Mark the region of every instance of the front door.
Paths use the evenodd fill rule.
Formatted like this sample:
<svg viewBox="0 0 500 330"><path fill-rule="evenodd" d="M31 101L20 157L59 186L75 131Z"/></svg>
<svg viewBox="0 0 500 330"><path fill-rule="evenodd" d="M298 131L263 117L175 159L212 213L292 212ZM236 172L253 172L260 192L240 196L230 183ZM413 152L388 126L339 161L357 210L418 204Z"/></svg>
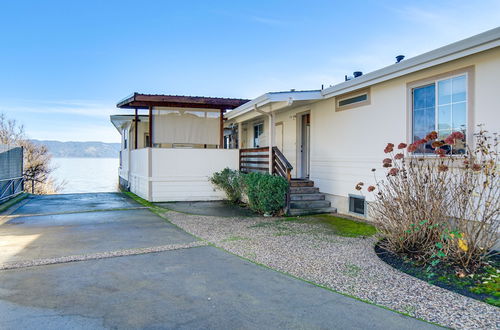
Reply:
<svg viewBox="0 0 500 330"><path fill-rule="evenodd" d="M300 142L300 178L309 178L310 172L310 114L309 113L301 115Z"/></svg>

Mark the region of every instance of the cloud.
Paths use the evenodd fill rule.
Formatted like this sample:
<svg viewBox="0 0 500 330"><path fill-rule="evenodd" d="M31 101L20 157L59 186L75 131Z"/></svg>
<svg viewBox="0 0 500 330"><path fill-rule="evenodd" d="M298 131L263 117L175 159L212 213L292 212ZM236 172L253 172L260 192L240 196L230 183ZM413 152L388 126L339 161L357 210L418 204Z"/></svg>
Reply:
<svg viewBox="0 0 500 330"><path fill-rule="evenodd" d="M44 114L48 115L53 114L78 115L82 116L102 118L107 117L116 112L116 108L114 104L109 104L101 102L81 100L62 100L58 101L52 100L10 100L12 101L0 103L0 112L5 111L19 111L37 114Z"/></svg>

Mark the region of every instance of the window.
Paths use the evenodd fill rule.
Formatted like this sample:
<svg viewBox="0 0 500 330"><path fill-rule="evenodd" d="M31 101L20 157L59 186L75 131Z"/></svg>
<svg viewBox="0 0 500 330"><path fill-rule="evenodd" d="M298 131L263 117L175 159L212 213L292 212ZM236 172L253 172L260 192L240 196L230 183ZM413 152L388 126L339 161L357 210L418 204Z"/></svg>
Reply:
<svg viewBox="0 0 500 330"><path fill-rule="evenodd" d="M413 88L412 92L413 96L412 104L413 112L412 142L422 139L431 131L437 131L439 139L444 139L454 131L459 131L466 134L467 124L467 74L460 75L439 80L421 87ZM461 154L465 152L465 139L452 148L444 147L447 153L456 154ZM422 146L420 152L423 153L433 153L434 149L428 144Z"/></svg>
<svg viewBox="0 0 500 330"><path fill-rule="evenodd" d="M356 213L356 214L365 215L365 198L361 196L359 196L349 195L349 212Z"/></svg>
<svg viewBox="0 0 500 330"><path fill-rule="evenodd" d="M351 104L360 102L365 101L367 100L368 96L367 94L363 94L361 95L349 98L344 99L339 101L338 103L339 107L344 106Z"/></svg>
<svg viewBox="0 0 500 330"><path fill-rule="evenodd" d="M149 133L145 133L144 136L144 147L150 147L150 137Z"/></svg>
<svg viewBox="0 0 500 330"><path fill-rule="evenodd" d="M259 123L259 124L254 125L254 134L253 143L253 147L257 147L256 148L260 146L260 137L262 136L264 127L263 123Z"/></svg>
<svg viewBox="0 0 500 330"><path fill-rule="evenodd" d="M370 104L369 88L363 90L359 90L352 93L345 94L337 97L336 100L336 111L341 111Z"/></svg>

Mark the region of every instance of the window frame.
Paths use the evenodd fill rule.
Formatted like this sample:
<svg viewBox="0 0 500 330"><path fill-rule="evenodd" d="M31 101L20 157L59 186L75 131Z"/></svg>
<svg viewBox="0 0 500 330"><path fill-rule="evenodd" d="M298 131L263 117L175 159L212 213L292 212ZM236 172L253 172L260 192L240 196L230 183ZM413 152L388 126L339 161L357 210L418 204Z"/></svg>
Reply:
<svg viewBox="0 0 500 330"><path fill-rule="evenodd" d="M371 97L370 88L367 88L363 89L348 93L340 95L336 97L335 98L335 111L337 112L351 109L368 105L372 104L371 103ZM367 96L366 100L364 100L344 105L340 105L340 102L345 101L345 100L365 95Z"/></svg>
<svg viewBox="0 0 500 330"><path fill-rule="evenodd" d="M473 140L472 138L474 131L474 102L475 70L475 66L473 65L431 76L407 83L407 143L409 144L413 143L413 118L414 110L413 93L414 89L423 87L434 84L435 86L435 129L438 129L438 101L438 90L437 85L439 81L447 80L464 75L466 76L466 98L465 102L466 106L466 144L470 146ZM415 153L420 157L437 157L438 155L431 153ZM458 154L450 154L450 156L461 156Z"/></svg>
<svg viewBox="0 0 500 330"><path fill-rule="evenodd" d="M253 129L253 140L252 142L253 148L257 148L261 147L260 145L260 138L264 133L264 122L259 122L252 125ZM257 137L255 128L259 126L262 126L262 129L258 131L260 133ZM256 139L258 139L259 141L259 145L256 145Z"/></svg>

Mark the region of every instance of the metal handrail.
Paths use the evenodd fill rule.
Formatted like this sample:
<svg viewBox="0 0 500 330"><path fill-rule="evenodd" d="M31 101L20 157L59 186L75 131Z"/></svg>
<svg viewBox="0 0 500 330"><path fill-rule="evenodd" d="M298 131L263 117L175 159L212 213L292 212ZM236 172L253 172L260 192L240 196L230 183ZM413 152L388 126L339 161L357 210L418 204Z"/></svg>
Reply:
<svg viewBox="0 0 500 330"><path fill-rule="evenodd" d="M22 176L18 177L5 179L0 179L0 182L5 181L15 180L23 178Z"/></svg>
<svg viewBox="0 0 500 330"><path fill-rule="evenodd" d="M23 191L22 187L23 187L24 178L22 177L15 177L17 178L4 179L0 180L1 181L10 181L2 190L1 194L0 195L0 201L2 201L6 199L8 199L16 195L17 195ZM11 192L11 194L7 195L5 194L9 192ZM19 179L19 181L16 185L16 180L17 182Z"/></svg>

